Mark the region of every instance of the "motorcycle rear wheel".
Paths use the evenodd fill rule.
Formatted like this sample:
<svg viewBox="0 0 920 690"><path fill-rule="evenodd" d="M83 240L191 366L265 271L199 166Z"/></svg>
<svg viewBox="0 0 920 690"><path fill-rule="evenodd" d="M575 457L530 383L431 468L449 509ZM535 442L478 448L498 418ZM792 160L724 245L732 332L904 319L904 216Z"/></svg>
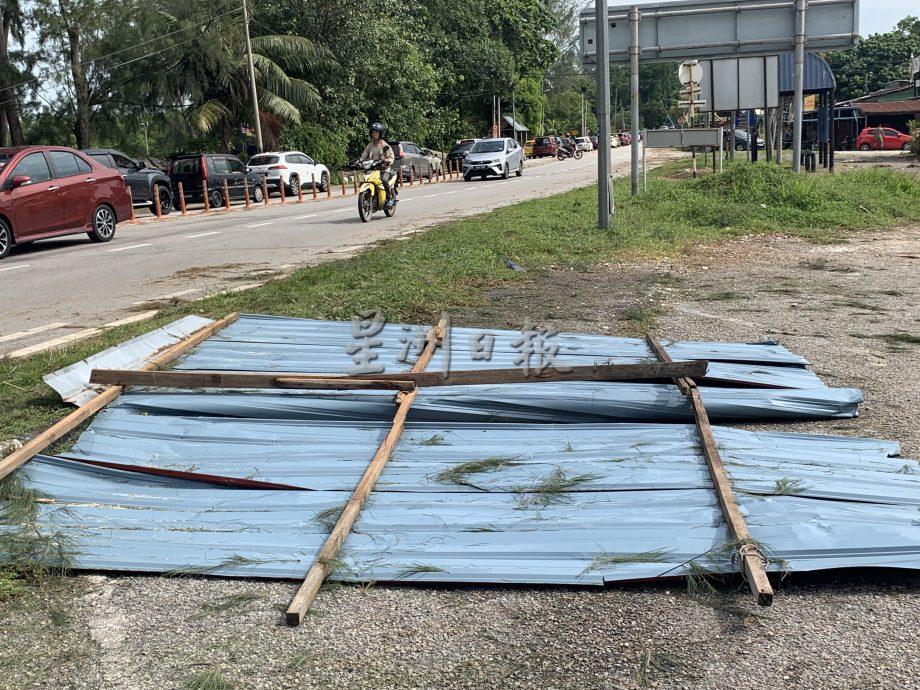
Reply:
<svg viewBox="0 0 920 690"><path fill-rule="evenodd" d="M359 195L358 204L359 218L364 222L369 222L374 210L374 199L370 190L365 190Z"/></svg>
<svg viewBox="0 0 920 690"><path fill-rule="evenodd" d="M576 150L574 154L574 158L577 160L581 159L583 156L583 152L580 150Z"/></svg>

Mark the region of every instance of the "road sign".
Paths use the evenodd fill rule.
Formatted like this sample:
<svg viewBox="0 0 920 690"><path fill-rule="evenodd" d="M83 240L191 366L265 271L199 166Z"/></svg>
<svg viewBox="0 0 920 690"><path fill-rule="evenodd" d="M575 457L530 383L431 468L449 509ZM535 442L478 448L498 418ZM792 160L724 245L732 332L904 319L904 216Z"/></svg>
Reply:
<svg viewBox="0 0 920 690"><path fill-rule="evenodd" d="M643 63L686 60L690 58L708 58L771 55L793 51L795 47L795 0L683 0L640 6L639 37L640 58ZM808 3L805 19L805 50L811 52L854 48L858 40L858 0L821 0ZM610 62L629 63L630 30L629 13L630 5L610 6L608 39ZM596 57L595 32L595 12L589 9L580 14L580 41L582 60L593 63Z"/></svg>
<svg viewBox="0 0 920 690"><path fill-rule="evenodd" d="M702 79L703 71L702 67L697 60L683 62L679 67L678 72L678 77L681 83L685 85L695 83L699 83Z"/></svg>
<svg viewBox="0 0 920 690"><path fill-rule="evenodd" d="M780 61L778 56L731 58L701 61L705 75L701 83L702 91L699 98L708 102L710 106L702 110L721 112L778 107L780 99L779 88L779 65Z"/></svg>

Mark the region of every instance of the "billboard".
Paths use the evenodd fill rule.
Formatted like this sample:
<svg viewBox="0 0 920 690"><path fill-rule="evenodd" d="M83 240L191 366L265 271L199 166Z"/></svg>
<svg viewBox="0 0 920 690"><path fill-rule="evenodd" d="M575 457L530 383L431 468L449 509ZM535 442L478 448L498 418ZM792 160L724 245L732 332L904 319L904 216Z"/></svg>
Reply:
<svg viewBox="0 0 920 690"><path fill-rule="evenodd" d="M639 36L640 58L643 63L688 60L686 59L772 55L795 50L795 0L682 0L640 6ZM808 3L805 13L805 49L811 52L854 48L858 39L858 0L820 0ZM628 63L631 35L629 16L630 5L609 6L609 54L611 63ZM580 14L580 45L583 62L593 62L596 57L595 35L595 14L592 8Z"/></svg>

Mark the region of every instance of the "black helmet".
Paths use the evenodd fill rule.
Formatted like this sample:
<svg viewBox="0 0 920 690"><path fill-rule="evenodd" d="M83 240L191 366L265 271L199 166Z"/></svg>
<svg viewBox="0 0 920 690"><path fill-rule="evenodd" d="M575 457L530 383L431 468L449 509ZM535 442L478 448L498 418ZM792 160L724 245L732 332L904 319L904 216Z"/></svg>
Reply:
<svg viewBox="0 0 920 690"><path fill-rule="evenodd" d="M376 131L380 133L381 139L383 136L385 131L385 127L381 123L377 122L373 122L369 128L369 133Z"/></svg>

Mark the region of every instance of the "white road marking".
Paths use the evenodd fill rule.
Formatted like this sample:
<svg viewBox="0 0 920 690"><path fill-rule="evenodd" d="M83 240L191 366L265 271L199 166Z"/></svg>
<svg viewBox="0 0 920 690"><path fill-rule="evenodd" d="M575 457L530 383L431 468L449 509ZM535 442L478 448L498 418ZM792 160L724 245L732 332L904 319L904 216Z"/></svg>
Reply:
<svg viewBox="0 0 920 690"><path fill-rule="evenodd" d="M349 208L342 208L344 209L339 209L328 212L331 213L340 213L345 212L353 210Z"/></svg>
<svg viewBox="0 0 920 690"><path fill-rule="evenodd" d="M188 239L203 237L211 235L221 234L221 231L212 231L210 232L200 233L198 234L185 236Z"/></svg>
<svg viewBox="0 0 920 690"><path fill-rule="evenodd" d="M42 343L17 350L9 353L8 357L13 358L18 358L25 357L51 349L55 347L92 336L100 333L101 329L97 328L93 328L75 332L65 336Z"/></svg>
<svg viewBox="0 0 920 690"><path fill-rule="evenodd" d="M417 198L430 198L439 196L441 194L427 194L429 195L424 195Z"/></svg>
<svg viewBox="0 0 920 690"><path fill-rule="evenodd" d="M444 194L455 194L459 192L461 190L454 190L452 191L444 192Z"/></svg>
<svg viewBox="0 0 920 690"><path fill-rule="evenodd" d="M274 221L267 221L265 222L251 224L244 227L248 228L255 228L270 225L274 223Z"/></svg>
<svg viewBox="0 0 920 690"><path fill-rule="evenodd" d="M109 252L117 252L146 247L148 246L152 246L152 243L144 243L146 244L141 244L124 247L120 247L112 249L106 250Z"/></svg>
<svg viewBox="0 0 920 690"><path fill-rule="evenodd" d="M29 264L22 264L20 265L12 266L5 268L0 269L0 272L7 271L15 270L25 268L26 268L32 265Z"/></svg>
<svg viewBox="0 0 920 690"><path fill-rule="evenodd" d="M295 220L303 219L306 219L320 215L317 213L313 213L305 215L292 218Z"/></svg>
<svg viewBox="0 0 920 690"><path fill-rule="evenodd" d="M133 323L149 319L158 314L158 310L150 310L123 319L110 322L103 325L103 328L113 328L119 326Z"/></svg>
<svg viewBox="0 0 920 690"><path fill-rule="evenodd" d="M60 322L58 323L53 323L18 332L3 336L0 336L0 343L7 342L50 330L52 330L70 325L65 322Z"/></svg>

